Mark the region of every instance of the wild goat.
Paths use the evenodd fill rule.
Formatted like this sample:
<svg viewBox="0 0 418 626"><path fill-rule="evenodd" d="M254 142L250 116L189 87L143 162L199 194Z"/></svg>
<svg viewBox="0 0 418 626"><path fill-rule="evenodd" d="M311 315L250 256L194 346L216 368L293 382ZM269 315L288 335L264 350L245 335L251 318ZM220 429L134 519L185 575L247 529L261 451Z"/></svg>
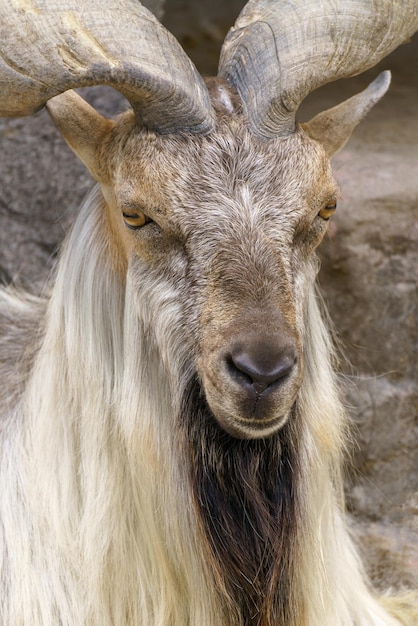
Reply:
<svg viewBox="0 0 418 626"><path fill-rule="evenodd" d="M332 349L315 294L316 248L324 236L339 195L328 158L345 143L357 123L388 88L390 75L384 72L365 91L300 126L294 119L299 104L308 93L326 82L355 74L371 67L418 29L416 0L250 0L223 44L218 78L204 82L177 43L148 11L134 0L3 0L0 12L0 114L14 116L31 114L45 104L61 133L100 184L86 200L61 255L50 297L36 298L5 289L1 293L1 326L0 621L3 626L384 626L418 624L417 597L376 599L370 590L345 525L340 471L347 427L332 370ZM133 109L109 121L68 88L108 83L126 95Z"/></svg>

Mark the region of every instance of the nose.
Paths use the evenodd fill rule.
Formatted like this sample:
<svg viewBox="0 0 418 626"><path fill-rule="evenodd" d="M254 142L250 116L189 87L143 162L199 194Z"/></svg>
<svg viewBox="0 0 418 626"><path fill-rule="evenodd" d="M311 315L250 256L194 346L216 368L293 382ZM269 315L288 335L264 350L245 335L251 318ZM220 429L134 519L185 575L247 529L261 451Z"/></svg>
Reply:
<svg viewBox="0 0 418 626"><path fill-rule="evenodd" d="M286 342L282 344L262 342L256 342L235 346L228 354L226 358L229 374L246 391L254 392L257 396L267 390L274 390L289 377L297 361L297 353L296 346L291 342Z"/></svg>

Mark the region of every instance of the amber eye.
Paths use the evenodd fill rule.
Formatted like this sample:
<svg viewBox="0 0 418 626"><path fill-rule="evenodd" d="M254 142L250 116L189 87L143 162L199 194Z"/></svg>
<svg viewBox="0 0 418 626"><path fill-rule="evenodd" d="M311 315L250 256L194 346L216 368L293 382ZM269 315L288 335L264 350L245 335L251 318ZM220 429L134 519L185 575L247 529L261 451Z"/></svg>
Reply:
<svg viewBox="0 0 418 626"><path fill-rule="evenodd" d="M131 229L134 230L138 229L151 222L152 220L146 215L140 211L136 211L134 212L123 212L123 219L126 226Z"/></svg>
<svg viewBox="0 0 418 626"><path fill-rule="evenodd" d="M331 202L326 205L320 210L318 215L323 219L328 221L335 211L337 207L337 205L336 201L332 201L334 202Z"/></svg>

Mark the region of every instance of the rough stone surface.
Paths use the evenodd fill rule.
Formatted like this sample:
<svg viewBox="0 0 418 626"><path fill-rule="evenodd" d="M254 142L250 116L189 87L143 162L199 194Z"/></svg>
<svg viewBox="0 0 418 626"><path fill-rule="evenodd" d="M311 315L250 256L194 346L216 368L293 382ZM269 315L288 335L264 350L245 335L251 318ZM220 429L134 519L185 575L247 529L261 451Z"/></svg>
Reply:
<svg viewBox="0 0 418 626"><path fill-rule="evenodd" d="M323 246L320 282L346 360L342 361L342 388L353 419L356 440L348 473L347 497L375 583L381 587L418 586L418 289L418 37L410 45L403 47L382 64L382 69L393 68L393 83L389 92L363 122L346 147L334 160L334 169L342 189L342 197L330 236ZM42 284L50 269L60 242L70 226L80 201L92 184L91 178L62 141L44 111L32 118L0 121L0 273L6 282L13 280L30 286ZM202 73L215 73L220 42L244 2L194 2L190 0L166 0L165 22L186 48ZM303 119L357 92L378 74L376 69L366 75L328 86L309 98L300 112ZM122 98L111 90L100 88L88 91L88 99L104 113L111 114L127 106Z"/></svg>

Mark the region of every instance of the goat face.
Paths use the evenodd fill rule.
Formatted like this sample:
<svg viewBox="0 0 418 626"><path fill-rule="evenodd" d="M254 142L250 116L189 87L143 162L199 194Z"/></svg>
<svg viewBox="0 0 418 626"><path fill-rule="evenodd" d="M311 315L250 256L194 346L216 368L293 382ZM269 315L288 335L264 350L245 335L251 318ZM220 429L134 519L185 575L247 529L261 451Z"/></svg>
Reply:
<svg viewBox="0 0 418 626"><path fill-rule="evenodd" d="M207 401L214 416L226 431L237 437L264 437L274 432L285 423L295 402L303 374L303 341L305 280L313 280L314 266L311 255L326 231L327 222L318 215L322 209L335 203L337 188L330 171L329 163L321 148L302 133L268 145L255 141L244 128L235 123L224 125L219 136L203 140L187 181L175 181L176 188L183 189L174 212L177 224L187 224L186 250L189 282L187 292L195 295L194 308L199 313L194 328L196 363Z"/></svg>
<svg viewBox="0 0 418 626"><path fill-rule="evenodd" d="M128 268L128 280L132 281L140 318L148 338L158 345L164 363L176 363L175 351L187 354L185 358L199 377L211 412L223 429L234 436L244 438L264 437L278 430L289 417L302 381L304 356L303 343L305 282L314 280L313 251L326 233L328 212L323 208L334 206L338 192L325 151L301 129L291 136L266 142L253 137L236 111L231 115L222 109L216 131L206 136L176 135L163 136L139 129L128 112L109 130L90 168L100 178L108 208L113 254L118 268ZM162 290L176 302L169 315L161 300ZM167 336L178 338L168 348Z"/></svg>

